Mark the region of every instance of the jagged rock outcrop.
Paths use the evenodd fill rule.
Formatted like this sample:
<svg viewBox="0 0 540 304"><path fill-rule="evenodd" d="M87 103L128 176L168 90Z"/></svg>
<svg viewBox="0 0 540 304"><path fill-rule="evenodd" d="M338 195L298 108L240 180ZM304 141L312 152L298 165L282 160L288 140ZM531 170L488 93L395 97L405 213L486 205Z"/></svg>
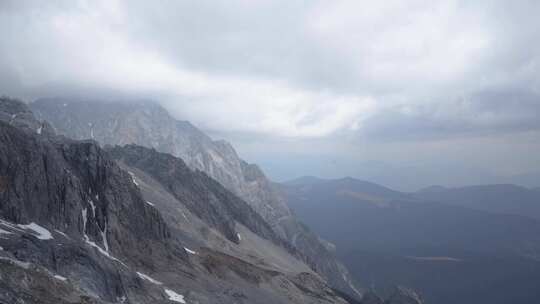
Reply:
<svg viewBox="0 0 540 304"><path fill-rule="evenodd" d="M163 214L174 235L182 238L191 251L197 252L203 247L209 247L243 259L259 266L287 273L314 272L299 258L299 253L287 242L283 241L249 205L201 171L193 171L186 167L182 160L167 154L158 152L153 149L132 145L121 147L106 147L110 155L116 159L118 164L131 174L148 204L156 208Z"/></svg>
<svg viewBox="0 0 540 304"><path fill-rule="evenodd" d="M2 143L0 147L0 175L5 182L1 193L3 201L0 212L6 220L19 223L26 223L34 220L47 223L69 235L86 238L89 242L98 243L100 247L108 252L121 254L125 245L136 247L143 238L162 240L168 238L168 231L161 218L152 208L148 208L137 194L138 190L130 181L130 177L111 160L107 158L102 150L95 142L87 141L80 142L62 138L52 138L33 133L32 127L14 128L1 121L3 125L0 131L0 139ZM127 232L138 234L139 240L126 238Z"/></svg>
<svg viewBox="0 0 540 304"><path fill-rule="evenodd" d="M0 98L0 303L269 303L347 303L335 293L315 274L307 270L288 273L281 270L289 267L253 262L266 259L256 256L249 249L250 242L274 239L275 234L255 212L221 209L216 214L209 211L219 206L219 199L234 199L214 189L219 187L200 176L195 185L182 185L182 175L169 175L174 180L168 188L158 183L161 170L145 167L155 178L138 176L125 170L122 164L91 140L79 141L57 136L52 132L38 132L39 123L24 104L12 99ZM207 240L198 240L199 244L206 244L214 247L198 247L196 252L186 247L192 235L175 223L179 219L161 211L168 210L148 201L146 195L164 195L163 203L189 214L189 203L177 201L173 191L181 189L181 194L194 199L191 186L196 186L209 193L208 200L198 201L198 207L210 214L184 215L191 220L185 229L201 228L197 235L214 235ZM215 239L235 249L221 253ZM230 231L241 231L247 239L233 238ZM162 156L168 162L178 162L169 156ZM222 211L225 222L217 218ZM269 241L266 246L280 248ZM235 204L241 204L242 200L235 198Z"/></svg>
<svg viewBox="0 0 540 304"><path fill-rule="evenodd" d="M258 166L244 162L229 143L222 141L215 141L186 121L179 121L170 116L168 112L159 105L148 101L128 102L82 101L63 99L41 99L29 104L39 119L49 121L57 132L76 139L95 139L103 145L117 145L134 144L154 148L158 151L171 154L181 158L191 169L201 170L247 202L255 211L261 215L278 235L292 244L310 266L323 276L336 288L359 298L360 293L355 286L346 269L335 257L333 252L313 233L298 221L288 207L284 199L275 189Z"/></svg>
<svg viewBox="0 0 540 304"><path fill-rule="evenodd" d="M245 226L260 236L270 240L281 246L287 245L275 233L262 217L241 199L229 191L202 171L191 171L182 160L169 154L157 152L156 150L135 145L127 145L123 147L117 146L106 149L113 158L133 168L137 168L147 173L164 186L179 201L191 212L219 231L231 241L238 243L240 240L235 228L237 222Z"/></svg>
<svg viewBox="0 0 540 304"><path fill-rule="evenodd" d="M215 141L188 122L176 120L163 108L157 104L149 101L119 102L91 101L78 101L58 99L40 99L30 104L38 118L50 122L58 132L74 139L94 139L104 145L119 145L134 144L154 148L158 151L168 153L183 159L190 168L203 171L252 205L255 210L271 223L284 216L290 216L291 212L284 201L275 195L270 184L260 169L255 164L248 164L241 160L234 149L228 142L221 140Z"/></svg>
<svg viewBox="0 0 540 304"><path fill-rule="evenodd" d="M36 131L35 121L23 103L3 98L0 103L4 113L9 113L24 121L0 120L0 171L1 187L0 224L2 231L1 253L7 253L6 261L15 261L15 265L39 265L56 272L76 272L79 287L108 301L124 296L118 273L125 265L144 263L149 257L166 264L188 259L185 251L173 242L169 242L170 233L159 213L145 204L128 174L119 168L113 160L109 159L95 142L79 142ZM28 270L30 266L21 268Z"/></svg>
<svg viewBox="0 0 540 304"><path fill-rule="evenodd" d="M34 131L36 134L49 136L54 134L53 129L48 122L44 121L43 122L36 119L33 113L27 105L18 100L7 97L0 97L0 120L12 126L28 131Z"/></svg>

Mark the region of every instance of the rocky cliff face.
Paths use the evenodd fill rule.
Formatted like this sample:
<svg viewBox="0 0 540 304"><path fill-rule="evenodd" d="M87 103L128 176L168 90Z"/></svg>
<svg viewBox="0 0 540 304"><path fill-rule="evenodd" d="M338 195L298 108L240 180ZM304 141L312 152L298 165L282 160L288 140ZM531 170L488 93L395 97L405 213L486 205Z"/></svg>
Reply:
<svg viewBox="0 0 540 304"><path fill-rule="evenodd" d="M258 235L275 243L280 247L286 244L275 233L260 215L241 199L226 189L220 184L201 171L191 171L182 160L169 154L157 152L156 150L134 145L127 145L123 147L117 146L107 148L112 157L132 168L136 168L148 174L163 186L192 213L204 221L210 226L219 231L229 240L236 243L240 242L240 238L235 229L236 223L240 223Z"/></svg>
<svg viewBox="0 0 540 304"><path fill-rule="evenodd" d="M190 168L203 171L252 205L257 212L271 223L284 216L290 216L290 211L284 201L275 195L263 173L256 165L248 164L241 160L232 146L223 140L215 141L186 121L179 121L170 116L166 110L158 105L149 101L129 102L131 103L94 101L87 102L56 99L41 99L29 105L39 118L52 123L57 132L75 139L94 139L103 145L117 145L134 144L154 148L158 151L171 154L184 160Z"/></svg>
<svg viewBox="0 0 540 304"><path fill-rule="evenodd" d="M78 141L55 135L49 127L35 119L23 103L10 99L0 98L0 303L310 303L347 303L316 274L300 263L279 245L280 238L257 213L253 211L241 200L202 173L192 172L178 159L145 148L132 146L105 151L93 141Z"/></svg>
<svg viewBox="0 0 540 304"><path fill-rule="evenodd" d="M358 297L361 293L356 289L345 268L336 259L328 246L293 216L284 199L273 187L271 183L256 165L249 164L240 159L233 147L225 141L214 141L188 122L175 120L160 106L150 102L132 102L128 103L95 101L86 102L57 99L43 99L30 104L39 119L49 121L56 131L69 137L77 139L95 139L103 145L117 145L134 144L154 148L158 151L168 153L181 158L191 169L203 171L249 204L272 228L279 237L288 241L304 258L307 263L330 282L332 286Z"/></svg>

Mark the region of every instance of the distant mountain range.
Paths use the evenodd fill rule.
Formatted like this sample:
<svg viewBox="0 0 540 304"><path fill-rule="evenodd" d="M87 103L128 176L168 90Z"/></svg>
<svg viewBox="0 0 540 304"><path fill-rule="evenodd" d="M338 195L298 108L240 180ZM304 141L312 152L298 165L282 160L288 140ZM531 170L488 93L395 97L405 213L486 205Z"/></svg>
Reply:
<svg viewBox="0 0 540 304"><path fill-rule="evenodd" d="M289 180L300 172L322 177L335 179L344 176L352 176L361 180L366 180L404 192L414 192L422 188L435 184L456 187L483 184L513 184L529 188L540 187L540 171L534 171L518 174L506 174L493 172L494 170L460 162L456 163L450 161L434 160L411 164L406 164L396 161L397 163L372 160L373 161L362 161L358 155L338 157L321 155L321 153L307 153L310 155L279 155L275 158L269 157L261 158L260 162L268 170L268 175L281 182Z"/></svg>
<svg viewBox="0 0 540 304"><path fill-rule="evenodd" d="M337 252L357 279L366 286L372 286L381 292L396 284L404 284L420 291L428 303L531 303L540 297L540 292L534 286L540 284L540 223L537 211L540 204L540 193L526 188L510 185L476 186L450 189L439 186L430 187L414 193L403 193L372 183L351 178L328 180L311 177L304 177L283 184L281 188L288 198L291 207L298 216L323 237L337 245Z"/></svg>

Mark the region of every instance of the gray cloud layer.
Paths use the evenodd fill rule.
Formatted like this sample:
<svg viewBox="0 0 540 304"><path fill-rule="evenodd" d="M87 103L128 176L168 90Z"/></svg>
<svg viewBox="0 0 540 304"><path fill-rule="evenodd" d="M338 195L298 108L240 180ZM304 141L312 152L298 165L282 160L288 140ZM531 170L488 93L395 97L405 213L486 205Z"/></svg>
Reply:
<svg viewBox="0 0 540 304"><path fill-rule="evenodd" d="M2 93L28 98L70 94L157 98L177 115L190 120L207 130L232 138L250 154L250 141L246 141L246 135L272 145L282 137L304 143L301 150L311 152L311 140L317 139L316 149L328 151L333 145L365 159L387 154L393 142L444 142L451 145L511 134L537 144L536 135L540 129L540 20L535 16L540 9L539 1L378 1L221 1L169 1L157 3L146 1L0 1L0 89ZM528 157L529 162L515 161L508 171L540 170L535 157Z"/></svg>

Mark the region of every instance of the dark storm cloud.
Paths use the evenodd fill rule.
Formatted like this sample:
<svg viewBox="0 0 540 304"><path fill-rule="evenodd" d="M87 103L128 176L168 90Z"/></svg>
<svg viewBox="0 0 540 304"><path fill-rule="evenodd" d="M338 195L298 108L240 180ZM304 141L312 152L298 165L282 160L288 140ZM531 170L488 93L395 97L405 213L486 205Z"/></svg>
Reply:
<svg viewBox="0 0 540 304"><path fill-rule="evenodd" d="M509 114L488 110L492 103L483 101L478 92L505 92L509 87L515 96L528 96L539 90L539 43L537 39L540 23L530 14L540 8L537 2L499 2L423 1L372 3L353 1L324 2L284 1L175 1L158 4L145 1L4 1L0 7L2 19L1 73L2 89L8 93L40 95L58 95L68 90L136 92L165 99L170 108L209 129L291 136L326 136L341 130L358 130L362 133L394 136L393 130L406 129L408 138L423 137L427 128L429 137L445 136L465 130L469 133L512 129L537 128L537 111L529 112L531 99L525 105L515 101ZM464 113L451 108L461 107L455 100L465 100L470 104ZM242 111L230 112L219 104L228 104ZM525 119L520 128L511 126L514 119ZM476 121L479 117L485 120L483 124ZM449 113L439 113L447 108Z"/></svg>
<svg viewBox="0 0 540 304"><path fill-rule="evenodd" d="M540 19L535 16L540 9L540 1L310 1L164 1L8 1L0 1L0 93L31 99L46 96L83 96L90 95L157 99L179 117L190 120L207 131L231 139L255 161L262 157L261 144L269 151L283 150L284 158L292 151L301 158L323 150L325 159L339 158L388 161L396 158L394 151L407 145L407 160L404 155L400 162L428 157L453 158L459 164L459 151L445 152L456 146L475 147L462 153L467 162L490 159L486 166L504 161L508 172L538 168L538 160L529 151L538 147L540 90ZM513 160L482 157L472 160L465 156L472 153L480 156L507 148L509 139L499 140L512 134L512 150L504 155L521 155ZM282 144L293 139L294 145Z"/></svg>

